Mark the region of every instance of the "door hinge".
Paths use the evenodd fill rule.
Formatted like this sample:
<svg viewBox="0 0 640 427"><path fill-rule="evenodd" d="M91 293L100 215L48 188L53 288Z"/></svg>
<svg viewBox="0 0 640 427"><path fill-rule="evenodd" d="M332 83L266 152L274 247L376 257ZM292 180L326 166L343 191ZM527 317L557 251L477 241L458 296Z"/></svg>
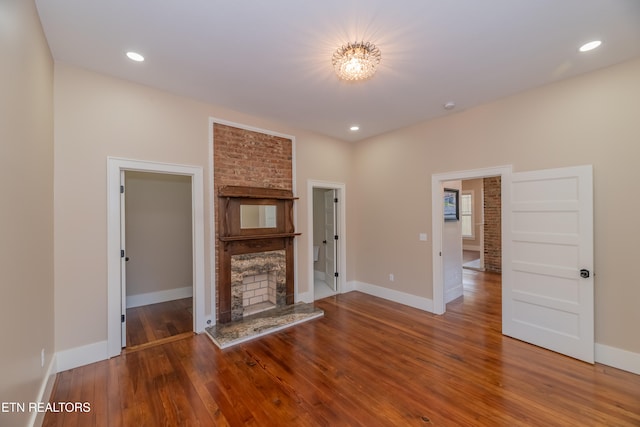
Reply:
<svg viewBox="0 0 640 427"><path fill-rule="evenodd" d="M120 193L123 194L124 194L124 185L121 185L120 188Z"/></svg>
<svg viewBox="0 0 640 427"><path fill-rule="evenodd" d="M338 235L334 235L334 240L338 240L339 236L338 238Z"/></svg>
<svg viewBox="0 0 640 427"><path fill-rule="evenodd" d="M125 252L122 248L120 252L121 258L124 258L125 256Z"/></svg>
<svg viewBox="0 0 640 427"><path fill-rule="evenodd" d="M334 198L334 203L338 203L338 198L336 198L338 197Z"/></svg>
<svg viewBox="0 0 640 427"><path fill-rule="evenodd" d="M121 323L124 323L125 321L125 314L122 314L121 317Z"/></svg>
<svg viewBox="0 0 640 427"><path fill-rule="evenodd" d="M336 278L339 277L339 273L337 272L335 272L334 275Z"/></svg>

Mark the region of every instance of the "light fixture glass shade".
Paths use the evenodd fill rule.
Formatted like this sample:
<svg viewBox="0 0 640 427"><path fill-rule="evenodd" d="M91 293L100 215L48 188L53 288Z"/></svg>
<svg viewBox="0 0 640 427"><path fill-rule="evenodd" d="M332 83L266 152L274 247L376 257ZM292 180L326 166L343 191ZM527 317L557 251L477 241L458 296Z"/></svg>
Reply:
<svg viewBox="0 0 640 427"><path fill-rule="evenodd" d="M379 49L374 45L369 42L356 42L341 46L333 55L332 61L335 71L339 78L350 81L363 80L370 78L374 75L381 59L381 54Z"/></svg>

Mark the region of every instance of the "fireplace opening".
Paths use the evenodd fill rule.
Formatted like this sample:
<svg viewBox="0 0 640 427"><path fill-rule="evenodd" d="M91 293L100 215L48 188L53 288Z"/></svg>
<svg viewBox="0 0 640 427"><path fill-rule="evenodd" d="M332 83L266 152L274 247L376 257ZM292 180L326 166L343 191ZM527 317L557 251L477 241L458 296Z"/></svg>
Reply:
<svg viewBox="0 0 640 427"><path fill-rule="evenodd" d="M231 255L231 321L239 320L248 315L253 314L273 308L286 305L286 295L287 291L286 280L286 255L284 250Z"/></svg>
<svg viewBox="0 0 640 427"><path fill-rule="evenodd" d="M243 278L243 315L245 316L258 313L267 310L271 309L276 307L276 279L277 273L273 272L256 275L245 275Z"/></svg>

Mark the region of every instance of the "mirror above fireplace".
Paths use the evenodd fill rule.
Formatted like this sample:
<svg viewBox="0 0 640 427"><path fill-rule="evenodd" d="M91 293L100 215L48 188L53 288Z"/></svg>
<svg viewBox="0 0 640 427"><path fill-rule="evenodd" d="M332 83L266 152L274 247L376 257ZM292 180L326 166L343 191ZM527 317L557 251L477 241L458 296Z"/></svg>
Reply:
<svg viewBox="0 0 640 427"><path fill-rule="evenodd" d="M240 204L240 229L265 228L276 228L276 219L277 205Z"/></svg>

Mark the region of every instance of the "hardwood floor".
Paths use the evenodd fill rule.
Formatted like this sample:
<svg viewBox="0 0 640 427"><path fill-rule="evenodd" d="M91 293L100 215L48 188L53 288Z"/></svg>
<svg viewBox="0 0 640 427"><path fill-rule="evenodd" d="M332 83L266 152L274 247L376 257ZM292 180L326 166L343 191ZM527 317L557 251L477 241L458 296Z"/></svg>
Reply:
<svg viewBox="0 0 640 427"><path fill-rule="evenodd" d="M447 305L447 313L440 317L354 291L315 302L326 312L324 317L221 351L204 335L197 335L58 374L52 402L89 402L92 410L87 413L47 413L44 426L172 426L183 425L216 426L428 426L640 426L640 376L598 364L591 365L506 337L500 334L500 275L465 270L465 296Z"/></svg>
<svg viewBox="0 0 640 427"><path fill-rule="evenodd" d="M177 300L126 309L127 318L127 349L130 349L174 336L193 331L192 298L186 298Z"/></svg>

